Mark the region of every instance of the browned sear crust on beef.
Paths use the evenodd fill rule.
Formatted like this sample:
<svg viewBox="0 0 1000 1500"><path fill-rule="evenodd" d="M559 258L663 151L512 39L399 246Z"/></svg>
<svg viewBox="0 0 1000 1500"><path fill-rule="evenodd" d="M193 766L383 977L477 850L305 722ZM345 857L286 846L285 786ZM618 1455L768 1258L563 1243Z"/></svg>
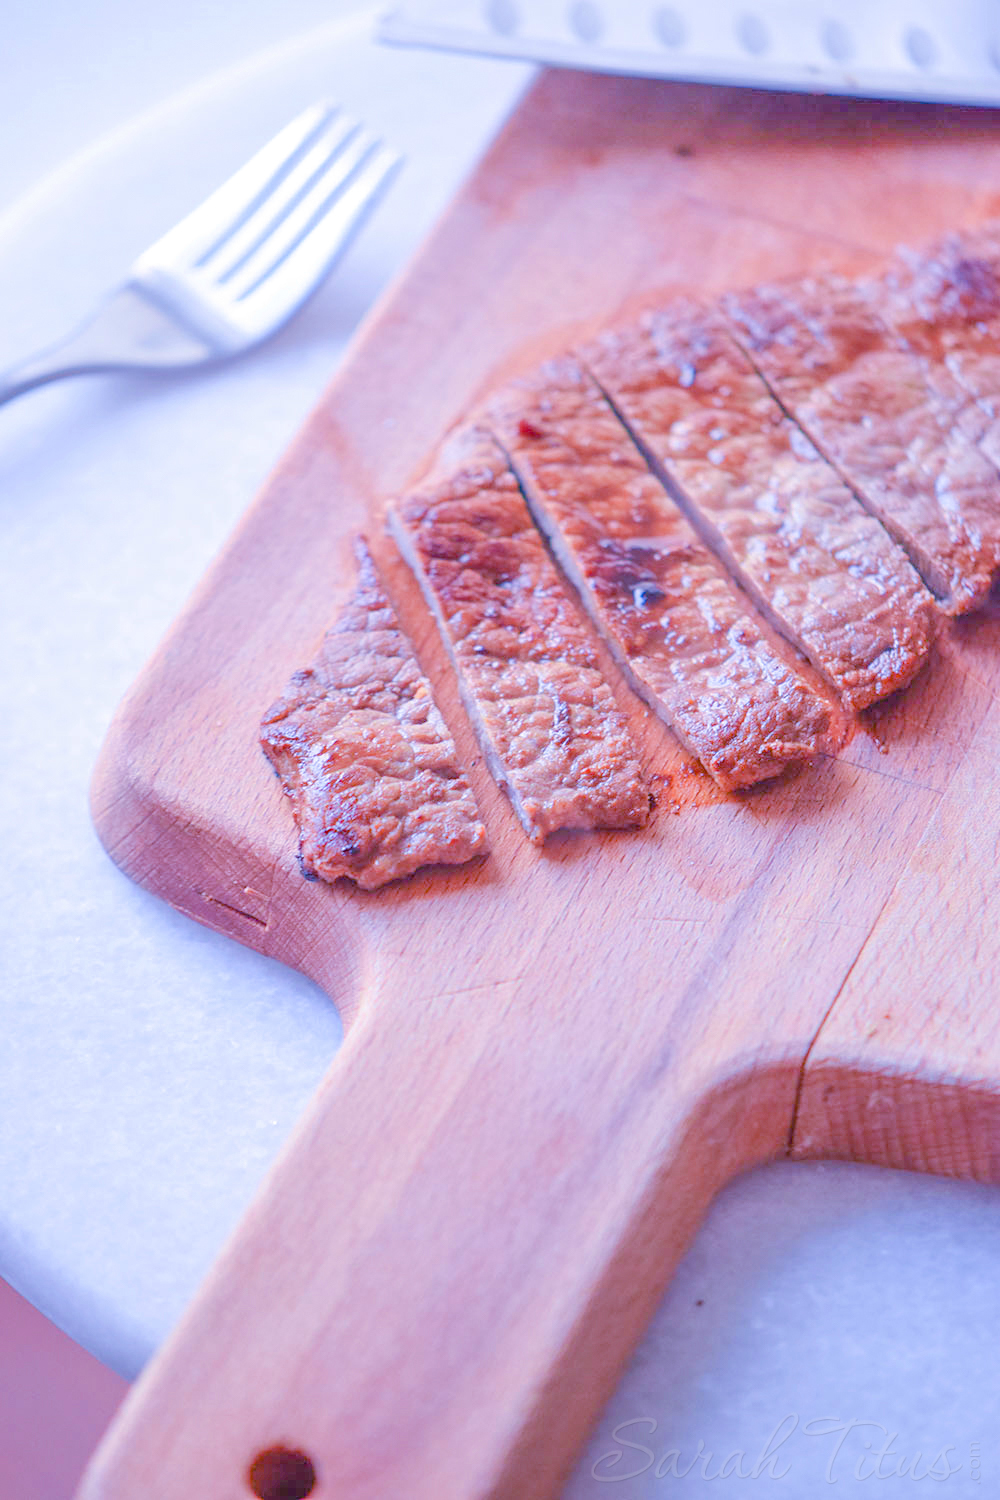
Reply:
<svg viewBox="0 0 1000 1500"><path fill-rule="evenodd" d="M326 637L312 666L294 675L285 695L270 708L262 721L261 742L290 799L300 835L300 859L304 872L331 881L346 875L364 889L374 889L429 864L461 864L486 850L486 835L469 785L457 762L455 747L380 583L368 550L359 542L357 588Z"/></svg>
<svg viewBox="0 0 1000 1500"><path fill-rule="evenodd" d="M976 404L983 421L978 445L1000 468L1000 220L992 220L974 229L951 234L925 251L902 253L879 284L888 319L912 349L933 365L944 369Z"/></svg>
<svg viewBox="0 0 1000 1500"><path fill-rule="evenodd" d="M934 371L887 326L888 301L876 283L859 283L835 274L780 282L723 297L722 305L750 357L781 402L872 513L900 543L932 590L956 613L973 608L985 598L1000 560L1000 474L976 444L976 424L970 421L974 404L955 382Z"/></svg>
<svg viewBox="0 0 1000 1500"><path fill-rule="evenodd" d="M488 419L512 463L535 519L634 688L667 723L725 791L772 778L788 765L834 749L844 739L844 716L810 687L768 639L766 632L654 476L590 376L572 358L562 358L508 387L489 407Z"/></svg>
<svg viewBox="0 0 1000 1500"><path fill-rule="evenodd" d="M775 626L801 650L853 710L859 710L908 683L927 658L939 621L934 601L901 551L784 413L717 313L685 300L646 315L632 327L604 334L584 351L584 359L623 418L651 466L683 504L696 528Z"/></svg>
<svg viewBox="0 0 1000 1500"><path fill-rule="evenodd" d="M593 645L548 555L501 451L486 433L473 429L451 445L439 469L445 476L395 505L388 514L391 529L420 583L456 669L466 706L496 780L507 790L525 831L537 843L559 828L629 828L644 824L651 804L628 728L600 671Z"/></svg>

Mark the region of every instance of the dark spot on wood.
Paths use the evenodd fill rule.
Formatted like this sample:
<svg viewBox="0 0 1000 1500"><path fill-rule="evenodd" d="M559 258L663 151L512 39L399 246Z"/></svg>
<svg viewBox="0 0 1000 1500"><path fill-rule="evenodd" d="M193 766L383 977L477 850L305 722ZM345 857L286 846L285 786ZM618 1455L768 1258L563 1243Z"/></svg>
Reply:
<svg viewBox="0 0 1000 1500"><path fill-rule="evenodd" d="M316 1483L316 1473L313 1463L304 1452L277 1445L259 1453L250 1465L247 1476L249 1487L259 1500L303 1500L312 1493Z"/></svg>

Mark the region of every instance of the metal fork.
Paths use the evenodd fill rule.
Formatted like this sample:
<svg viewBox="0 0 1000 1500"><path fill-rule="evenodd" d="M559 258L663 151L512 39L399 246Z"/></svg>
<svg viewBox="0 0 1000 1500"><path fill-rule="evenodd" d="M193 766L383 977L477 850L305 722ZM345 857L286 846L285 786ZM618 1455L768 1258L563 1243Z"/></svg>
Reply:
<svg viewBox="0 0 1000 1500"><path fill-rule="evenodd" d="M72 375L136 368L174 369L227 358L253 346L278 329L321 282L399 166L402 156L332 105L316 105L296 118L220 188L137 259L124 282L84 325L64 341L0 375L0 404L40 385Z"/></svg>

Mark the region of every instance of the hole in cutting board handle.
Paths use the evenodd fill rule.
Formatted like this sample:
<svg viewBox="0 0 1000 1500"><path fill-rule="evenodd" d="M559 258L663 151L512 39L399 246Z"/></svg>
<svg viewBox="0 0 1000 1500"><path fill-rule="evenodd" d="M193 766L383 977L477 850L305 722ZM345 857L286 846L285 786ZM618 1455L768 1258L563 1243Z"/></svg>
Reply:
<svg viewBox="0 0 1000 1500"><path fill-rule="evenodd" d="M317 1475L313 1464L305 1452L278 1445L260 1452L251 1463L247 1476L250 1488L258 1500L304 1500L314 1490Z"/></svg>

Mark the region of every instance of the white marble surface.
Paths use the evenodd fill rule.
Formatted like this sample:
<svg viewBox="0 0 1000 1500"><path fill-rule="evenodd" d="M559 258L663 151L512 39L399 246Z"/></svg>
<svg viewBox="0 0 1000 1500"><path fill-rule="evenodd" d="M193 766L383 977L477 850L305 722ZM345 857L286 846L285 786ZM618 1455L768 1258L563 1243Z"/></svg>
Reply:
<svg viewBox="0 0 1000 1500"><path fill-rule="evenodd" d="M86 786L111 711L332 373L357 320L418 241L522 85L526 71L513 65L376 50L363 41L346 0L244 0L235 34L234 7L179 0L155 15L121 0L53 0L44 7L16 0L5 9L0 77L0 365L61 333L141 247L306 101L326 93L344 96L408 149L410 166L337 275L301 318L269 346L232 367L167 381L112 379L53 388L0 411L0 612L4 621L0 913L4 1047L0 1053L0 1273L115 1368L134 1373L173 1323L321 1074L340 1037L333 1007L305 980L191 923L130 885L104 857L89 826ZM574 1500L610 1493L637 1500L668 1493L774 1491L785 1500L812 1500L832 1483L891 1495L943 1483L947 1497L995 1493L1000 1476L1000 1411L995 1352L1000 1343L1000 1195L984 1189L844 1166L777 1166L737 1181L721 1196L567 1491ZM923 1479L884 1476L920 1451L917 1477L947 1448L947 1464ZM744 1473L712 1477L739 1450ZM893 1430L895 1453L866 1478ZM762 1454L777 1429L775 1461Z"/></svg>

